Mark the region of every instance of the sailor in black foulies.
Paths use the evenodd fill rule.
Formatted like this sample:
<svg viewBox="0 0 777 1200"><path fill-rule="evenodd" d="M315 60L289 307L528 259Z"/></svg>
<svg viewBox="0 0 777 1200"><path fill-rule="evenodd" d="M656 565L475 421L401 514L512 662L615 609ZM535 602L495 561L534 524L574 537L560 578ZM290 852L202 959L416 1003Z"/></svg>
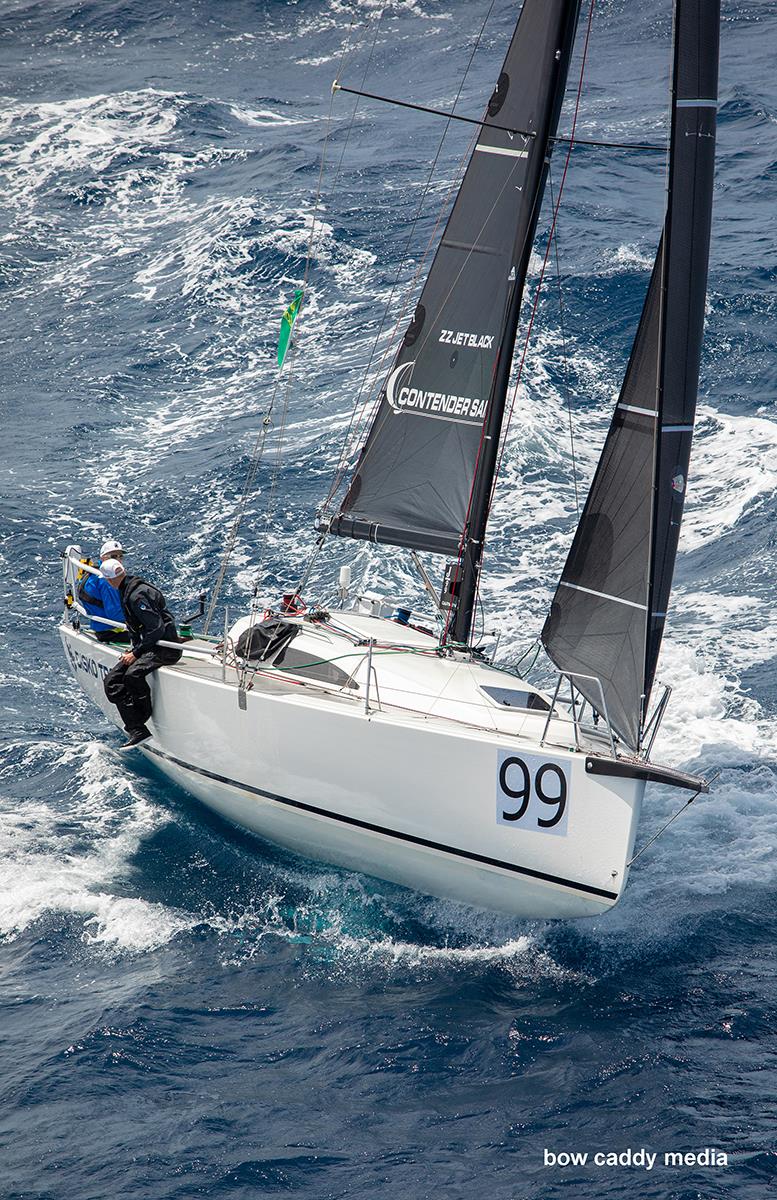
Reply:
<svg viewBox="0 0 777 1200"><path fill-rule="evenodd" d="M146 677L161 666L173 664L181 658L181 651L158 645L160 641L179 641L175 623L161 591L139 577L126 574L123 564L114 558L101 563L100 572L119 593L126 623L132 639L132 649L122 655L117 665L104 677L104 690L109 701L116 705L129 737L121 749L129 749L152 736L145 724L152 715L151 693Z"/></svg>

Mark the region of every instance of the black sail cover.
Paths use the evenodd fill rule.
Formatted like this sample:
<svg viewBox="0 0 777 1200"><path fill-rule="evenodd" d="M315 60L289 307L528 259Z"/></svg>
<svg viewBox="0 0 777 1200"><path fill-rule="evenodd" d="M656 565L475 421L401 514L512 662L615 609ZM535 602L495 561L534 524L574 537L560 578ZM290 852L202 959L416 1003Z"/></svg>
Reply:
<svg viewBox="0 0 777 1200"><path fill-rule="evenodd" d="M626 374L595 476L541 638L558 669L576 674L575 684L599 712L605 709L614 729L631 749L638 750L662 639L685 498L697 393L705 306L714 167L720 0L676 0L668 205L662 238Z"/></svg>
<svg viewBox="0 0 777 1200"><path fill-rule="evenodd" d="M512 354L515 331L505 334L513 293L523 285L545 179L548 138L555 130L580 0L526 0L456 199L415 311L380 394L376 414L340 510L327 526L331 533L446 554L457 554L466 520L483 428L500 353Z"/></svg>

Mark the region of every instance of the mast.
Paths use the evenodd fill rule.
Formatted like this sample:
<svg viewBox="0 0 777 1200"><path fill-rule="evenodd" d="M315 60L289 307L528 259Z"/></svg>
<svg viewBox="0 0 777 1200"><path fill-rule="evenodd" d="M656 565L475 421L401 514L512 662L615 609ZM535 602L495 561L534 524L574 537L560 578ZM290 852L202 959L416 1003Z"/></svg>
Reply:
<svg viewBox="0 0 777 1200"><path fill-rule="evenodd" d="M606 710L614 729L633 751L639 750L665 622L684 504L697 395L706 292L714 169L720 0L675 0L671 130L667 209L659 247L623 385L586 503L541 637L547 652L559 670L575 676L575 685L597 711Z"/></svg>
<svg viewBox="0 0 777 1200"><path fill-rule="evenodd" d="M456 615L454 638L467 640L522 294L546 176L549 140L555 132L564 90L580 0L524 0L516 28L451 212L415 310L378 397L377 410L338 513L318 526L329 533L452 556L464 555L465 603Z"/></svg>
<svg viewBox="0 0 777 1200"><path fill-rule="evenodd" d="M551 68L545 112L538 122L534 151L537 161L534 205L525 232L515 247L513 272L515 277L506 322L497 360L494 381L473 483L470 518L465 529L459 560L458 594L449 627L449 640L461 644L468 643L474 615L483 550L515 344L523 292L550 161L551 141L557 129L578 18L580 0L567 4L559 32L559 45Z"/></svg>
<svg viewBox="0 0 777 1200"><path fill-rule="evenodd" d="M685 499L697 399L706 299L714 178L720 19L720 0L676 0L669 180L663 251L663 284L658 418L655 454L644 694L642 721L644 725L665 625Z"/></svg>

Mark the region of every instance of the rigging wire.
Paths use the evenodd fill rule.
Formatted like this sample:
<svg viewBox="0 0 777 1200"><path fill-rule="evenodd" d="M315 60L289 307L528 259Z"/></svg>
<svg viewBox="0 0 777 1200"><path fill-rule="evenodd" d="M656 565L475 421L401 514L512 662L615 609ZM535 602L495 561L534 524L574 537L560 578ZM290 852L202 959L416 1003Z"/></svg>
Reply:
<svg viewBox="0 0 777 1200"><path fill-rule="evenodd" d="M535 133L494 123L487 123L486 121L449 112L443 109L430 107L398 99L381 96L377 94L351 88L336 81L334 85L335 89L346 93L408 109L428 114L446 117L464 123L501 130L513 136L521 136L529 138L537 137Z"/></svg>
<svg viewBox="0 0 777 1200"><path fill-rule="evenodd" d="M536 133L450 112L440 109L356 89L343 85L336 81L333 86L338 90L349 94L432 115L441 116L464 123L503 131L513 136L522 136L528 138L536 138ZM668 146L655 143L635 143L578 138L574 140L577 146L667 153ZM552 143L569 143L570 139L567 135L552 135L547 140Z"/></svg>
<svg viewBox="0 0 777 1200"><path fill-rule="evenodd" d="M272 410L278 385L276 380L270 403L263 419L261 428L253 447L243 487L225 545L218 575L212 593L202 632L207 635L215 611L228 566L235 546L240 525L245 514L248 498L253 486L262 458L267 437L272 426Z"/></svg>
<svg viewBox="0 0 777 1200"><path fill-rule="evenodd" d="M288 369L286 374L284 396L275 460L271 475L270 493L265 511L265 535L261 541L259 560L255 570L248 628L249 638L257 619L259 608L259 589L280 474L293 375L296 359L296 343L292 342ZM316 196L311 219L311 228L308 242L302 288L304 294L310 274L315 238L316 221L320 205L327 149L331 131L335 89L331 90L324 142L319 167ZM332 186L333 191L339 178L345 150L355 120L358 104L356 100L347 129L345 144L341 153ZM375 50L383 8L375 23L375 30L364 74L365 81ZM342 70L347 50L347 37L337 71ZM239 686L244 688L247 675L247 665L241 675ZM349 29L349 35L355 19L354 12Z"/></svg>
<svg viewBox="0 0 777 1200"><path fill-rule="evenodd" d="M507 439L523 371L526 361L531 334L538 309L539 301L557 226L559 210L575 140L575 134L579 113L593 17L596 0L590 1L577 90L568 146L565 158L546 248L536 288L513 389L506 422L503 426L500 449L489 498L489 512L493 505L495 490L503 462ZM480 589L480 573L479 571L476 589L476 602ZM481 547L481 562L484 547Z"/></svg>
<svg viewBox="0 0 777 1200"><path fill-rule="evenodd" d="M253 488L263 457L268 436L272 427L272 416L278 391L283 376L280 370L274 382L269 404L262 420L262 425L253 446L244 484L226 541L218 574L206 616L203 631L207 634L215 611L226 574L235 547L240 526L244 517L249 496ZM327 116L315 198L307 247L303 285L303 293L308 281L313 250L317 216L321 197L323 171L331 128L334 97L332 92ZM285 378L284 405L280 430L278 453L273 477L269 503L273 502L288 408L289 383L292 372L295 346L292 342L288 368ZM356 15L354 11L344 42L338 70L342 70L349 48L349 43ZM357 110L355 105L351 123ZM269 512L265 520L269 526Z"/></svg>
<svg viewBox="0 0 777 1200"><path fill-rule="evenodd" d="M358 95L354 104L334 177L330 189L332 195L339 179L345 156L355 122L356 115L359 105ZM372 62L376 47L378 35L385 10L385 5L381 9L375 21L375 30L369 55L362 76L362 88L366 81ZM332 87L332 100L337 90L337 81L342 73L344 65L344 55L338 66L337 75Z"/></svg>
<svg viewBox="0 0 777 1200"><path fill-rule="evenodd" d="M366 414L374 395L384 361L391 347L391 339L388 340L354 431L354 422L359 405L397 288L402 270L407 260L418 222L435 173L441 152L471 67L496 1L491 0L476 38L457 90L450 113L443 113L449 118L442 133L415 211L379 326L353 407L337 466L322 508L322 516L325 514L344 477L351 448L358 439ZM405 290L392 334L395 335L406 311L409 297L428 256L455 183L453 179L440 206L434 228L421 258ZM476 134L460 162L456 175L460 178L465 168Z"/></svg>
<svg viewBox="0 0 777 1200"><path fill-rule="evenodd" d="M365 396L365 389L395 295L403 268L408 259L416 228L424 206L450 126L448 122L441 136L416 208L396 270L389 295L384 306L379 325L351 412L329 488L319 511L319 519L323 521L344 478L353 452L358 444L370 415L375 413L380 397L380 388L385 361L392 348L401 323L406 314L410 298L436 238L439 227L466 169L477 135L473 136L461 159L439 207L434 227L413 273L405 288L391 334L386 340L381 357ZM495 3L491 0L474 43L449 114L452 118ZM326 533L318 537L304 568L295 592L300 593L307 584L316 561L326 541Z"/></svg>
<svg viewBox="0 0 777 1200"><path fill-rule="evenodd" d="M641 848L626 864L626 869L630 868L633 864L659 837L698 797L704 790L709 791L711 786L721 774L721 770L716 770L705 782L705 788L700 788L684 803L680 809L675 812Z"/></svg>
<svg viewBox="0 0 777 1200"><path fill-rule="evenodd" d="M265 516L265 524L269 528L274 509L278 481L280 474L283 447L294 368L296 359L295 347L293 343L285 384L284 401L279 429L275 461L271 478L271 486ZM315 238L316 225L321 199L327 150L331 131L335 91L331 90L325 136L320 158L315 201L311 218L311 225L305 260L302 288L305 293L310 275ZM347 129L345 143L342 149L332 186L332 191L338 182L346 148L355 119L358 103L357 99ZM364 75L365 79L375 51L380 24L383 14L383 8L375 22L375 31ZM262 567L266 540L265 536L256 573L257 583ZM347 48L347 37L338 70L342 70ZM298 332L300 322L298 316L296 324ZM351 20L351 28L355 19L355 12Z"/></svg>
<svg viewBox="0 0 777 1200"><path fill-rule="evenodd" d="M569 367L567 343L565 324L565 315L559 258L559 241L557 229L554 241L554 253L559 304L560 329L562 342L562 353L564 369L564 389L568 416L572 466L572 472L577 520L580 514L579 494L571 396L569 381ZM549 166L549 183L552 207L555 208L555 202L552 173L552 166Z"/></svg>

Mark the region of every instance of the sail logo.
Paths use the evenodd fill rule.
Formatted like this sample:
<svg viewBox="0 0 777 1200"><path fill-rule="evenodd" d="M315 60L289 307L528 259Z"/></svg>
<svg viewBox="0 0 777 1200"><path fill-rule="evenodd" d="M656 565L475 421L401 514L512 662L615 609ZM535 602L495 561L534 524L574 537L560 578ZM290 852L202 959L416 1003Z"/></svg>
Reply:
<svg viewBox="0 0 777 1200"><path fill-rule="evenodd" d="M474 398L422 389L409 386L415 362L411 360L401 364L392 371L387 380L385 393L388 403L393 411L398 414L410 412L436 419L463 422L469 424L482 422L486 411L486 401L479 398Z"/></svg>
<svg viewBox="0 0 777 1200"><path fill-rule="evenodd" d="M443 344L478 349L492 349L495 341L495 335L482 335L461 331L442 329L438 341Z"/></svg>

